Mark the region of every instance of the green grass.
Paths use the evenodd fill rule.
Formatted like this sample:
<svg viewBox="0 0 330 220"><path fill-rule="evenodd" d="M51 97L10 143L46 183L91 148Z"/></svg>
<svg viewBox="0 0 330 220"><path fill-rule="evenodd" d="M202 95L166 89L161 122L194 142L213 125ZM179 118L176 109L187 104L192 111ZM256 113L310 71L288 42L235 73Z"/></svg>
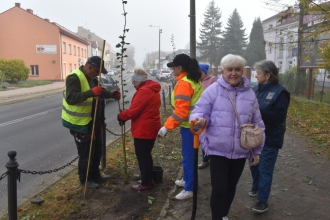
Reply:
<svg viewBox="0 0 330 220"><path fill-rule="evenodd" d="M31 87L45 85L54 83L51 81L40 81L28 80L26 81L21 81L14 85L11 86L22 88L27 88Z"/></svg>
<svg viewBox="0 0 330 220"><path fill-rule="evenodd" d="M330 110L330 106L327 104L294 97L291 97L291 100L288 113L288 119L290 128L311 139L315 142L314 150L324 153L330 159L330 142L329 138L330 128L330 120L329 116Z"/></svg>

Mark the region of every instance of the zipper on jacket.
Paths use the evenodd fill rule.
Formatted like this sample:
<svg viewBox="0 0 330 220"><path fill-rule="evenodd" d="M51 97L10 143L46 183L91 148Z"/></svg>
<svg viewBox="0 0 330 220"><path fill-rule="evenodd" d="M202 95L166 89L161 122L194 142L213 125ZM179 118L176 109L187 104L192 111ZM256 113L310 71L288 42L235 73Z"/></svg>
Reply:
<svg viewBox="0 0 330 220"><path fill-rule="evenodd" d="M234 124L233 128L234 126L233 138L232 151L231 156L231 160L233 158L234 144L235 140L235 136L236 124L235 119L236 121L236 117L234 115ZM234 103L236 107L236 101L237 93L238 93L236 89L235 90L235 102ZM230 96L230 93L229 94ZM239 115L238 116L239 118Z"/></svg>

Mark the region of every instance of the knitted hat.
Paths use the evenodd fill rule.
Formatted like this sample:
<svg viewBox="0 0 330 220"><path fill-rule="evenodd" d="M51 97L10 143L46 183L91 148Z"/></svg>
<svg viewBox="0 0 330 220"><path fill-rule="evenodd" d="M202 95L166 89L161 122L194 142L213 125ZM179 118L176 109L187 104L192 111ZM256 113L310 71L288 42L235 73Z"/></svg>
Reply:
<svg viewBox="0 0 330 220"><path fill-rule="evenodd" d="M206 74L208 74L209 65L205 64L199 64L199 66L200 70L204 72Z"/></svg>
<svg viewBox="0 0 330 220"><path fill-rule="evenodd" d="M135 68L134 73L132 77L132 81L141 82L146 81L148 77L148 74L144 71L146 70L140 69L136 69Z"/></svg>

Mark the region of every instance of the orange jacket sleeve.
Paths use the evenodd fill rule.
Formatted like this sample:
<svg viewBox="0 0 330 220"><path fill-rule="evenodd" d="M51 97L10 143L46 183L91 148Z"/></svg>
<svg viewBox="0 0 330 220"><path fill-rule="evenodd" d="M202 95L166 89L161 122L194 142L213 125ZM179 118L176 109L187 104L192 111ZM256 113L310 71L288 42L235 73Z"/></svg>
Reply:
<svg viewBox="0 0 330 220"><path fill-rule="evenodd" d="M189 119L189 118L190 102L192 97L194 93L194 91L190 83L186 81L180 80L174 89L174 110L171 116L166 120L165 125L166 129L171 130L177 127L184 121Z"/></svg>

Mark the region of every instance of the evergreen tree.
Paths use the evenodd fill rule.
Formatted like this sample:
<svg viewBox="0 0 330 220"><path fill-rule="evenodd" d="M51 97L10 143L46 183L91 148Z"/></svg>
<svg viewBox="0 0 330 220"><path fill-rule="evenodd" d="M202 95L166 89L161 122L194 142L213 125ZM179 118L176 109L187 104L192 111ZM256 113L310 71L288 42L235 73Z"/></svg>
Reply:
<svg viewBox="0 0 330 220"><path fill-rule="evenodd" d="M233 13L229 16L223 36L223 39L221 39L221 58L226 55L229 54L233 54L243 56L244 50L246 46L246 42L247 40L243 23L240 16L237 11L237 9L234 9Z"/></svg>
<svg viewBox="0 0 330 220"><path fill-rule="evenodd" d="M252 29L250 35L250 41L245 52L244 53L244 58L246 59L247 63L248 66L253 67L254 63L258 61L266 59L265 46L265 44L263 30L262 24L260 18L258 18L254 20Z"/></svg>
<svg viewBox="0 0 330 220"><path fill-rule="evenodd" d="M219 8L215 4L214 0L211 0L204 14L204 20L201 26L199 38L201 39L201 43L197 43L197 47L200 51L201 55L200 59L209 62L211 68L213 64L217 66L219 63L219 59L220 43L219 45L222 24L220 21L221 16L221 12Z"/></svg>

